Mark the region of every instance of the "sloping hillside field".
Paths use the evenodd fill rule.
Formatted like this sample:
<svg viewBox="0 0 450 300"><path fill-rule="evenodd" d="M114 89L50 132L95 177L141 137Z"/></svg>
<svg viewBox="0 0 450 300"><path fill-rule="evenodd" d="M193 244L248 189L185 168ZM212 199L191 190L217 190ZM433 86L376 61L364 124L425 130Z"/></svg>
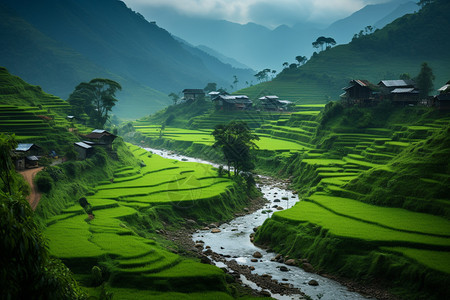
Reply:
<svg viewBox="0 0 450 300"><path fill-rule="evenodd" d="M339 104L331 104L319 115L321 107L312 105L296 106L296 112L286 114L281 117L261 118L258 111L252 119L250 111L245 114L248 120L262 120L252 129L261 138L257 143L259 147L255 152L258 167L262 171L290 176L293 188L297 189L303 200L290 209L274 213L257 232L256 241L292 258L307 259L313 264L316 270L365 281L381 280L386 286L395 287L392 292L410 299L425 297L432 299L442 299L450 293L450 202L448 197L450 184L448 159L450 155L450 117L445 113L419 107L399 108L338 108ZM225 113L216 112L195 118L191 124L203 124L202 129L190 130L175 128L167 128L162 136L158 135L158 126L136 122L136 130L144 135L144 142L156 146L161 145L189 153L194 148L199 155L208 151L205 146L214 143L210 134L213 125L231 118ZM196 144L206 145L199 148Z"/></svg>
<svg viewBox="0 0 450 300"><path fill-rule="evenodd" d="M217 177L217 172L207 165L164 159L138 147L129 145L135 156L142 161L140 168L125 167L116 171L114 178L96 187L95 192L86 198L92 208L93 219L90 220L83 208L78 204L68 207L61 214L48 219L45 234L49 240L49 247L51 254L63 260L76 274L78 279L85 283L90 278L92 265L99 265L110 272L110 283L115 296L119 299L130 297L171 297L217 299L230 299L225 290L225 276L223 271L213 266L187 259L169 251L150 238L139 235L126 224L140 222L152 226L163 220L164 212L185 210L181 215L195 214L196 209L211 209L211 217L215 210L224 215L228 214L226 209L233 201L229 195L235 186L230 179ZM209 216L205 214L199 220L210 221ZM169 213L166 218L181 218ZM221 205L221 201L228 201L226 206ZM154 215L154 220L144 221ZM152 231L151 226L147 231Z"/></svg>

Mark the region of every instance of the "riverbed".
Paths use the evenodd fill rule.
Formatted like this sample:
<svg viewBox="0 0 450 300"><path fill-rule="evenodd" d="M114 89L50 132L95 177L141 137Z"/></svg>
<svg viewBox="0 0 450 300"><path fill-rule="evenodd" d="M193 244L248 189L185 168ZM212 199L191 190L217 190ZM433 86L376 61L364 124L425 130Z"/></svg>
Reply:
<svg viewBox="0 0 450 300"><path fill-rule="evenodd" d="M314 299L330 300L351 299L360 300L368 298L350 290L337 282L314 273L309 273L298 267L290 266L274 261L276 254L268 252L256 246L251 242L250 237L255 228L259 226L276 211L290 208L299 201L299 197L287 188L286 183L275 181L268 177L260 177L258 186L268 202L264 207L250 214L236 218L219 226L220 232L214 233L209 230L200 230L193 234L192 239L196 241L201 241L213 251L228 260L234 260L240 264L255 268L251 273L268 276L281 283L288 284L300 290ZM144 149L166 158L210 164L217 167L219 165L203 160L179 155L172 152L148 148ZM271 294L275 299L305 299L300 295L292 295ZM245 278L241 278L244 283L258 290L262 289ZM262 257L257 259L252 256L256 252L262 253ZM318 282L316 287L309 284L312 280ZM215 262L218 267L225 267L222 262Z"/></svg>

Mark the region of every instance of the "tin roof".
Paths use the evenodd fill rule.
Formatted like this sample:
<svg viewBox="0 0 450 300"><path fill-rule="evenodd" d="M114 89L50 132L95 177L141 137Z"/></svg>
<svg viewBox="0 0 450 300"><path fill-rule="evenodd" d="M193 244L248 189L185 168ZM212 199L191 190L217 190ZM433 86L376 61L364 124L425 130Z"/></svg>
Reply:
<svg viewBox="0 0 450 300"><path fill-rule="evenodd" d="M85 149L89 149L93 147L83 142L77 142L73 144L75 145Z"/></svg>
<svg viewBox="0 0 450 300"><path fill-rule="evenodd" d="M17 147L14 149L17 151L21 151L25 152L30 150L30 148L34 145L31 143L19 143Z"/></svg>
<svg viewBox="0 0 450 300"><path fill-rule="evenodd" d="M96 129L91 132L93 133L104 133L108 131L101 129L100 129Z"/></svg>
<svg viewBox="0 0 450 300"><path fill-rule="evenodd" d="M260 97L259 100L263 100L268 99L275 100L279 99L279 97L275 95L268 95L266 96Z"/></svg>
<svg viewBox="0 0 450 300"><path fill-rule="evenodd" d="M438 89L439 92L444 92L448 90L450 91L450 84L447 84Z"/></svg>
<svg viewBox="0 0 450 300"><path fill-rule="evenodd" d="M393 88L394 87L402 87L413 86L414 84L414 82L410 80L383 80L379 82L378 85L383 85L387 87Z"/></svg>
<svg viewBox="0 0 450 300"><path fill-rule="evenodd" d="M36 156L27 156L26 159L32 161L39 161L39 158Z"/></svg>
<svg viewBox="0 0 450 300"><path fill-rule="evenodd" d="M415 94L419 93L418 91L413 88L396 88L392 91L390 92L393 94L409 93L413 93Z"/></svg>
<svg viewBox="0 0 450 300"><path fill-rule="evenodd" d="M181 92L185 93L192 94L205 94L204 90L202 89L185 89Z"/></svg>

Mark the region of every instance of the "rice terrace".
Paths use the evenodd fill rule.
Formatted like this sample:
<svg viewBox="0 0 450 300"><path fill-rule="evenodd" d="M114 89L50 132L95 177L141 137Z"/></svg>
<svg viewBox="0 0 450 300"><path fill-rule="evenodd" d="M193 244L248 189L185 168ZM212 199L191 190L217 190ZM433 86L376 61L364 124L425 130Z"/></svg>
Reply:
<svg viewBox="0 0 450 300"><path fill-rule="evenodd" d="M0 0L0 254L0 299L284 299L351 300L449 299L450 289L450 74L448 0L335 1L324 6L308 0L271 3L260 0L223 2L211 0L210 6L195 1L158 3L151 0L42 0Z"/></svg>

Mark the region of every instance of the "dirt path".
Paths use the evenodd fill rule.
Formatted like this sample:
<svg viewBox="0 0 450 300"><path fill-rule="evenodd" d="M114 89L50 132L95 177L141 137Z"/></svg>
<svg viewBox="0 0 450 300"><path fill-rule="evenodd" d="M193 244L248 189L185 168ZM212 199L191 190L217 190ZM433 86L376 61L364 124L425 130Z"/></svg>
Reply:
<svg viewBox="0 0 450 300"><path fill-rule="evenodd" d="M42 167L38 167L40 168L29 169L19 172L25 179L31 187L31 191L29 197L28 196L28 201L33 210L35 210L40 200L41 196L41 194L37 191L37 187L34 185L33 180L36 174L44 168Z"/></svg>

